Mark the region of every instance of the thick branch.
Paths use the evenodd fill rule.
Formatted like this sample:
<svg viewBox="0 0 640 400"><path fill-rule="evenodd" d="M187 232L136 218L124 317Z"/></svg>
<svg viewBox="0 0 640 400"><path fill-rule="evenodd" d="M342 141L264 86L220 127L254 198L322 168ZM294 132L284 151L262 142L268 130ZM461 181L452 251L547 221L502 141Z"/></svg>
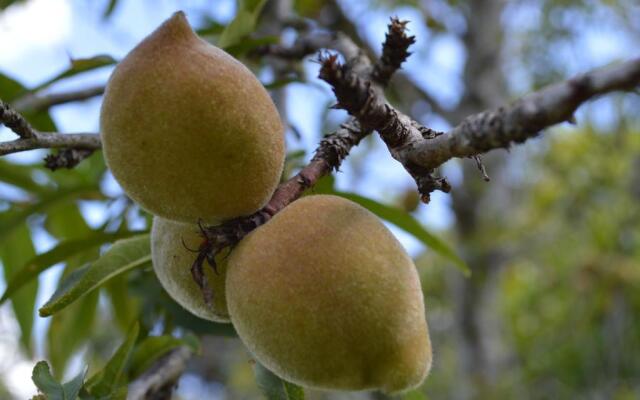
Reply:
<svg viewBox="0 0 640 400"><path fill-rule="evenodd" d="M38 132L32 129L29 137L25 138L20 138L12 141L0 142L0 156L13 153L30 150L44 148L69 148L89 150L95 150L100 148L101 144L99 135L94 133L86 133L66 134L51 132Z"/></svg>
<svg viewBox="0 0 640 400"><path fill-rule="evenodd" d="M13 106L16 110L21 112L30 111L34 111L34 112L46 110L53 106L76 101L86 100L103 94L105 89L105 85L97 85L99 86L90 87L82 89L57 93L39 94L41 93L32 94L22 97L13 102Z"/></svg>
<svg viewBox="0 0 640 400"><path fill-rule="evenodd" d="M192 351L186 347L181 347L174 350L162 357L148 369L145 373L129 384L127 398L127 400L145 400L149 399L162 400L172 398L173 389L182 374L185 370L188 362L192 355Z"/></svg>
<svg viewBox="0 0 640 400"><path fill-rule="evenodd" d="M512 105L470 116L448 133L437 132L422 126L418 123L389 105L381 93L371 90L371 82L354 74L333 56L321 58L320 78L331 84L338 101L337 106L346 110L359 121L363 128L376 129L387 145L392 156L402 164L415 180L424 201L428 201L430 193L435 190L449 191L450 187L446 180L433 175L433 170L451 158L475 156L493 149L507 147L513 143L520 143L538 134L540 130L557 123L570 120L578 106L592 97L617 90L631 90L640 85L640 59L590 72L524 97Z"/></svg>
<svg viewBox="0 0 640 400"><path fill-rule="evenodd" d="M523 97L511 105L469 116L460 124L447 133L430 140L424 140L415 144L408 157L411 161L432 169L455 157L466 157L483 153L495 148L506 148L515 143L521 143L530 138L537 136L542 129L564 121L572 121L574 112L580 105L593 97L614 91L625 90L632 90L640 85L640 58L634 60L589 72Z"/></svg>

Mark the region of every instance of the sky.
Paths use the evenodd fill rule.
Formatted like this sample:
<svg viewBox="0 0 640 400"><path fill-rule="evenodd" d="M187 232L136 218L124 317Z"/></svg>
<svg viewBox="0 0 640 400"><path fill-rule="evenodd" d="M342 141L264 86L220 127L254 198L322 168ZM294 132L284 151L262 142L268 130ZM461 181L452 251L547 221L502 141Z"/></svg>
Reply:
<svg viewBox="0 0 640 400"><path fill-rule="evenodd" d="M0 15L0 70L28 86L38 84L65 69L70 59L105 54L121 59L136 44L176 10L183 9L193 24L198 25L197 15L206 9L221 22L227 22L233 17L235 8L233 0L207 1L147 0L122 2L110 19L104 20L101 16L107 1L32 0L12 6ZM430 92L446 106L454 106L462 91L462 72L465 55L463 46L454 35L433 36L420 24L412 24L409 29L419 38L416 51L404 67L419 85ZM348 162L337 176L338 189L354 191L384 201L393 201L398 194L415 186L412 180L390 156L384 146L376 145L370 148L356 148L351 157L364 159L367 172L363 179L355 180L352 167ZM558 54L566 59L570 72L575 73L640 52L638 43L605 28L592 26L577 41L558 48ZM324 122L321 117L332 96L327 84L317 81L312 85L292 84L288 90L288 111L291 121L303 135L301 141L289 140L289 149L303 148L309 152L315 147ZM30 378L33 361L24 359L17 351L17 326L6 304L0 308L0 373L8 373L6 381L17 398L27 398L36 392ZM100 98L57 107L51 112L61 132L97 132ZM368 22L362 26L364 35L374 43L382 43L389 15L397 15L403 19L418 20L422 17L409 8L398 8L388 11L376 11L358 2L345 2L346 13ZM435 193L430 204L419 208L417 216L424 225L436 231L449 227L453 222L448 195ZM528 10L507 9L511 16L504 21L509 30L526 33L528 25L534 26L540 12L534 7ZM110 67L59 83L52 90L60 91L105 82L111 71ZM38 304L43 302L52 294L60 269L52 269L42 276ZM92 225L97 226L106 218L105 209L87 202L82 211ZM416 256L425 248L403 231L390 227L411 254ZM515 92L525 90L526 78L515 64L510 71L510 85ZM34 229L37 251L46 251L56 242L42 230ZM36 357L42 357L42 344L47 321L36 317ZM32 162L43 158L42 150L10 156L15 162ZM444 174L454 183L460 178L459 163L450 163L444 167ZM612 113L606 102L596 110L595 119L606 125ZM307 60L304 65L310 77L317 75L317 65ZM104 187L108 193L117 193L120 189L111 178ZM429 120L434 129L447 129L447 124L440 120ZM8 130L0 128L0 141L14 138ZM81 368L82 360L77 358L68 373L75 373ZM344 116L344 111L330 111L329 116L334 120ZM421 43L428 43L429 51L420 50ZM0 184L0 190L10 190ZM0 280L0 290L5 285Z"/></svg>

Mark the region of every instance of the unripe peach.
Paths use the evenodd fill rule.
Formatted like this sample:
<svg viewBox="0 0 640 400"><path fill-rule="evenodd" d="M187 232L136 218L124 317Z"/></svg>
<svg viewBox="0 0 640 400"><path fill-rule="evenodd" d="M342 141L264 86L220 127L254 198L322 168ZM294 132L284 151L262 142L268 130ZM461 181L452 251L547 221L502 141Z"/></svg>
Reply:
<svg viewBox="0 0 640 400"><path fill-rule="evenodd" d="M225 282L226 262L221 262L217 267L218 275L206 265L203 266L207 281L214 294L212 307L207 307L201 290L194 280L191 273L191 267L196 257L195 251L203 240L196 225L172 221L159 217L154 217L151 235L152 262L154 270L161 284L170 296L184 308L200 318L218 322L229 322L229 316L226 304L225 293Z"/></svg>
<svg viewBox="0 0 640 400"><path fill-rule="evenodd" d="M322 389L353 390L380 389L387 392L403 391L420 384L429 371L432 356L420 281L412 260L391 233L371 212L350 201L336 196L318 195L303 198L292 203L268 222L245 237L233 251L229 259L226 284L227 302L232 321L240 337L257 360L283 378L302 385Z"/></svg>
<svg viewBox="0 0 640 400"><path fill-rule="evenodd" d="M115 178L129 196L153 214L175 220L194 223L200 219L212 223L253 213L266 203L278 184L284 160L284 146L283 127L276 108L263 86L244 65L222 50L197 37L190 27L183 13L178 12L132 50L117 67L108 82L101 111L100 123L105 159Z"/></svg>

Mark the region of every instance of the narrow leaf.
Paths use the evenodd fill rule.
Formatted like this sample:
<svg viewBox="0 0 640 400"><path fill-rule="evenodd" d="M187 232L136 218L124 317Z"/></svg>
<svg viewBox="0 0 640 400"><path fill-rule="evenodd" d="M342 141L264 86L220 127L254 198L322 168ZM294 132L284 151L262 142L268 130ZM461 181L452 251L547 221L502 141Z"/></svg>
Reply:
<svg viewBox="0 0 640 400"><path fill-rule="evenodd" d="M149 238L148 233L131 238L118 241L96 261L81 269L74 271L60 286L49 301L38 311L43 318L49 316L61 310L82 296L92 291L113 277L131 270L148 264L151 260Z"/></svg>
<svg viewBox="0 0 640 400"><path fill-rule="evenodd" d="M281 379L261 364L256 361L254 368L254 372L256 377L256 381L263 394L267 400L304 400L304 390L299 386Z"/></svg>
<svg viewBox="0 0 640 400"><path fill-rule="evenodd" d="M108 55L97 55L92 57L75 59L70 60L70 64L69 68L50 79L44 82L31 90L33 93L43 89L60 80L74 76L81 73L89 71L106 66L112 65L117 62L114 58Z"/></svg>
<svg viewBox="0 0 640 400"><path fill-rule="evenodd" d="M64 261L70 257L95 249L97 246L139 234L139 232L129 232L131 231L112 233L108 233L100 231L94 231L90 236L80 239L68 240L59 244L52 249L36 256L23 265L24 266L16 272L8 283L5 291L0 300L0 305L13 295L19 289L36 278L41 273L54 265Z"/></svg>

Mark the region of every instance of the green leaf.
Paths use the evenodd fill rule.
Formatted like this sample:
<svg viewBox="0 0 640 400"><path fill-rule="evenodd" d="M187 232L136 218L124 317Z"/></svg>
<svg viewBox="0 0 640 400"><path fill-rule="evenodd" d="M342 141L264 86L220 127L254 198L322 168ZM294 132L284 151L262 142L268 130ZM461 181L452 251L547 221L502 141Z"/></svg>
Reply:
<svg viewBox="0 0 640 400"><path fill-rule="evenodd" d="M167 335L162 336L154 336L148 337L141 342L136 348L131 359L131 364L129 370L130 379L134 379L145 371L158 359L172 350L182 346L189 346L195 353L198 349L193 347L193 343Z"/></svg>
<svg viewBox="0 0 640 400"><path fill-rule="evenodd" d="M41 317L49 316L61 310L79 298L95 289L113 277L139 267L149 264L151 260L149 235L146 234L118 241L96 261L70 274L66 280L62 282L58 289L47 303L38 310Z"/></svg>
<svg viewBox="0 0 640 400"><path fill-rule="evenodd" d="M26 225L22 225L4 240L0 249L0 257L3 263L5 279L8 283L18 273L19 267L35 255L35 251L29 230ZM35 304L38 288L38 281L34 280L17 291L12 299L12 307L21 330L21 341L28 353L31 353L31 337L34 315Z"/></svg>
<svg viewBox="0 0 640 400"><path fill-rule="evenodd" d="M253 32L258 19L258 17L266 1L267 0L240 0L238 3L238 10L235 18L230 22L222 33L218 42L218 46L222 48L227 48L236 45L244 38Z"/></svg>
<svg viewBox="0 0 640 400"><path fill-rule="evenodd" d="M73 400L77 399L86 375L86 368L69 382L62 384L55 380L51 373L49 365L46 361L39 361L35 366L32 373L32 380L41 393L45 395L47 400Z"/></svg>
<svg viewBox="0 0 640 400"><path fill-rule="evenodd" d="M68 78L79 74L85 72L111 65L115 64L117 61L112 57L108 55L98 55L88 58L71 59L69 68L50 79L30 90L33 92L37 92L60 80Z"/></svg>
<svg viewBox="0 0 640 400"><path fill-rule="evenodd" d="M355 202L366 208L381 218L393 224L409 233L422 242L432 250L451 261L468 277L471 272L466 263L456 253L449 245L423 227L417 220L408 213L403 210L383 204L371 199L353 193L334 191L335 194Z"/></svg>
<svg viewBox="0 0 640 400"><path fill-rule="evenodd" d="M256 381L263 394L267 400L303 400L305 396L303 388L280 378L256 361L254 368L254 372L256 377Z"/></svg>
<svg viewBox="0 0 640 400"><path fill-rule="evenodd" d="M91 377L87 383L87 389L92 395L99 398L111 395L122 386L122 379L127 365L133 351L134 346L139 334L139 326L136 322L128 333L124 341L103 369L95 375Z"/></svg>
<svg viewBox="0 0 640 400"><path fill-rule="evenodd" d="M0 306L18 290L28 283L35 279L41 273L54 265L64 261L73 256L93 250L98 246L103 244L130 237L141 233L128 231L124 232L110 233L99 231L92 231L88 236L81 239L75 239L62 242L50 250L34 257L23 265L12 277L8 282L7 287L0 300Z"/></svg>

